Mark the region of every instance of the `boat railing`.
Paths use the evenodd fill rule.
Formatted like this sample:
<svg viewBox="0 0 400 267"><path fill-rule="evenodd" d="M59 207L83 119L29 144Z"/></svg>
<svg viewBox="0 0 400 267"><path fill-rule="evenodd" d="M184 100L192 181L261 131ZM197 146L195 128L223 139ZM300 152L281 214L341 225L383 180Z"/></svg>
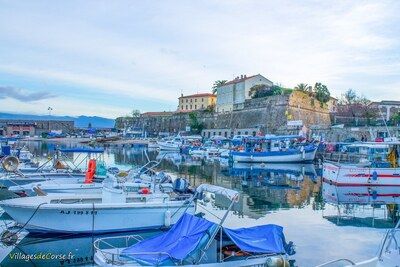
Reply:
<svg viewBox="0 0 400 267"><path fill-rule="evenodd" d="M106 261L108 263L120 265L134 261L137 262L133 259L128 258L129 256L142 255L156 255L160 256L165 255L172 259L172 257L169 253L165 252L144 252L134 253L136 252L124 253L123 259L121 256L121 252L125 249L134 244L144 240L143 236L137 235L128 235L126 236L112 237L100 238L94 241L93 245L95 253L97 252L101 253L101 254ZM110 244L114 241L118 241L119 246L118 247L112 244Z"/></svg>
<svg viewBox="0 0 400 267"><path fill-rule="evenodd" d="M393 244L391 243L394 242L395 248L399 253L400 255L400 242L396 238L396 233L400 233L400 225L400 220L399 220L394 228L387 231L384 238L382 242L382 244L379 250L379 254L378 255L379 259L381 259L383 254L388 251L389 251L389 247ZM398 237L400 237L400 234L399 235Z"/></svg>

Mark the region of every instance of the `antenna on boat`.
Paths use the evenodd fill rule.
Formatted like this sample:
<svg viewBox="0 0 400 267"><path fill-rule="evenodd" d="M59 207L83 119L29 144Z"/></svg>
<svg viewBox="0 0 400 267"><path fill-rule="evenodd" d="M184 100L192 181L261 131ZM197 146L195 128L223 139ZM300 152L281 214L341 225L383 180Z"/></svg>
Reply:
<svg viewBox="0 0 400 267"><path fill-rule="evenodd" d="M382 118L385 125L385 127L387 131L390 138L392 137L390 133L389 129L387 125L386 120L384 117L382 112L380 108L378 107L379 112Z"/></svg>

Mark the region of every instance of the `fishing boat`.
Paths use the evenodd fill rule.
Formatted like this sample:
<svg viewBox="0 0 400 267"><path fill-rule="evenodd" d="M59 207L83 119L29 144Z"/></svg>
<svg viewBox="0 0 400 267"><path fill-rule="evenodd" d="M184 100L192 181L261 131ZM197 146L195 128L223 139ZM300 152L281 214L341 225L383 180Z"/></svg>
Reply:
<svg viewBox="0 0 400 267"><path fill-rule="evenodd" d="M362 146L362 151L366 151L363 153L357 156L358 162L324 161L323 166L323 181L339 186L373 186L377 187L400 186L399 154L400 142L386 142L384 143L364 143L357 146Z"/></svg>
<svg viewBox="0 0 400 267"><path fill-rule="evenodd" d="M194 205L191 201L190 204L186 201L192 197L191 193L173 191L165 193L159 192L152 192L149 188L144 189L139 192L129 192L125 191L123 186L119 187L103 186L102 193L98 194L54 194L5 200L0 202L0 207L10 215L15 221L26 229L31 232L44 232L49 233L53 232L68 233L93 233L116 232L159 228L165 226L169 226L177 222L179 218L184 212L184 205L189 213L194 213Z"/></svg>
<svg viewBox="0 0 400 267"><path fill-rule="evenodd" d="M160 150L165 151L179 151L184 141L181 137L178 136L172 139L168 139L156 142Z"/></svg>
<svg viewBox="0 0 400 267"><path fill-rule="evenodd" d="M147 266L152 265L161 266L230 266L289 266L288 254L293 254L292 243L286 244L282 227L274 224L245 228L231 229L222 226L239 195L236 191L215 186L202 184L197 188L196 195L200 196L207 192L224 195L232 202L218 224L199 217L186 213L181 218L168 232L146 239L139 235L121 237L99 238L94 243L95 254L94 261L100 266ZM123 243L126 245L118 246L114 245ZM121 239L126 242L116 242Z"/></svg>
<svg viewBox="0 0 400 267"><path fill-rule="evenodd" d="M81 166L83 163L88 167L91 161L93 165L93 176L95 181L101 181L107 177L107 171L104 162L103 155L104 149L100 148L74 148L72 149L60 149L56 150L55 155L38 167L36 167L36 171L22 172L19 167L20 163L17 158L10 156L2 160L2 165L5 171L7 171L0 176L0 184L5 187L18 186L34 183L44 182L55 179L59 180L61 184L63 181L73 178L72 182L79 180L83 180L88 174L82 171ZM74 160L69 160L70 156L66 154L76 153ZM50 165L50 168L46 167Z"/></svg>
<svg viewBox="0 0 400 267"><path fill-rule="evenodd" d="M243 146L240 147L236 150L231 151L231 157L233 162L278 163L301 162L312 162L315 158L317 147L312 144L304 144L296 142L296 140L300 139L300 136L270 136L266 137L250 137L244 138Z"/></svg>

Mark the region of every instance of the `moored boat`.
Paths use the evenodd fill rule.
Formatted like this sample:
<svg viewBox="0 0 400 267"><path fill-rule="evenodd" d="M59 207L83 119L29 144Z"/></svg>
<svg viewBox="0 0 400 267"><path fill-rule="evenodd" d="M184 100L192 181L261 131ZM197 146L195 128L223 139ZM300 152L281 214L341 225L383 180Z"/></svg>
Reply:
<svg viewBox="0 0 400 267"><path fill-rule="evenodd" d="M384 153L377 153L367 154L363 157L360 158L359 162L341 162L325 161L323 164L323 179L325 182L339 186L373 186L377 187L388 186L400 186L400 171L398 167L399 165L399 150L400 142L391 142L389 143L375 143L363 144L363 146L369 146L370 148L387 146L391 149ZM369 152L374 150L368 149Z"/></svg>
<svg viewBox="0 0 400 267"><path fill-rule="evenodd" d="M311 144L305 145L291 141L301 138L298 136L274 136L272 137L249 137L245 138L243 147L236 151L235 150L231 151L231 157L233 162L277 163L302 162L312 162L315 158L317 147Z"/></svg>
<svg viewBox="0 0 400 267"><path fill-rule="evenodd" d="M150 265L165 266L224 266L228 267L239 266L289 266L288 255L294 253L291 243L286 244L282 227L277 225L264 225L248 228L230 229L222 226L230 210L238 198L238 192L216 186L202 185L196 189L197 194L202 195L205 191L226 196L231 202L225 214L219 223L214 223L202 218L185 213L176 224L168 232L146 239L138 235L114 238L99 238L94 243L95 253L94 257L95 263L101 266L146 266ZM125 244L118 248L113 244ZM116 242L121 239L126 242Z"/></svg>
<svg viewBox="0 0 400 267"><path fill-rule="evenodd" d="M91 233L114 232L159 228L163 226L169 226L175 223L183 213L185 209L190 213L194 212L194 204L186 201L192 196L189 194L172 192L166 193L151 192L149 189L138 192L127 192L122 188L115 188L104 186L101 194L54 194L43 196L28 197L5 200L0 202L0 206L19 224L24 226L29 232L53 232L76 233Z"/></svg>

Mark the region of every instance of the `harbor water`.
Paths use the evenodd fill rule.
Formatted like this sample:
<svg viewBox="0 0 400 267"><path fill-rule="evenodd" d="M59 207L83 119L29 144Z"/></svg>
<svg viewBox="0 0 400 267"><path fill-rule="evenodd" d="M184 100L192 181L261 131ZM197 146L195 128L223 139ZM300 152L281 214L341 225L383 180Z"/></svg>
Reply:
<svg viewBox="0 0 400 267"><path fill-rule="evenodd" d="M237 164L222 160L193 159L189 156L178 153L161 154L156 151L147 151L142 147L110 147L105 150L104 159L108 167L117 167L123 171L144 164L150 159L162 159L159 169L168 172L173 177L187 178L192 186L209 183L240 191L240 199L226 221L225 226L236 228L267 224L277 224L283 226L287 241L293 241L296 246L296 254L292 257L294 266L313 266L336 258L350 258L357 261L370 258L376 254L386 230L394 226L394 216L386 204L377 205L348 203L334 203L326 198L321 180L321 169L311 164L281 164L277 165L259 164ZM93 241L99 236L91 235L48 235L28 234L15 248L2 243L1 252L8 254L2 258L1 266L58 266L93 265ZM33 155L40 155L38 160L42 162L53 153L56 146L71 147L76 145L44 142L31 142L26 144ZM205 214L206 218L212 221L217 221L217 217L223 216L224 210L229 203L222 197L216 197L211 203L213 215ZM3 214L0 222L5 225L12 223L7 215ZM151 236L160 231L153 231L145 234ZM198 213L202 211L202 206L197 206ZM80 167L84 168L85 162L81 162ZM75 152L71 157L79 157ZM118 234L125 235L130 233Z"/></svg>

